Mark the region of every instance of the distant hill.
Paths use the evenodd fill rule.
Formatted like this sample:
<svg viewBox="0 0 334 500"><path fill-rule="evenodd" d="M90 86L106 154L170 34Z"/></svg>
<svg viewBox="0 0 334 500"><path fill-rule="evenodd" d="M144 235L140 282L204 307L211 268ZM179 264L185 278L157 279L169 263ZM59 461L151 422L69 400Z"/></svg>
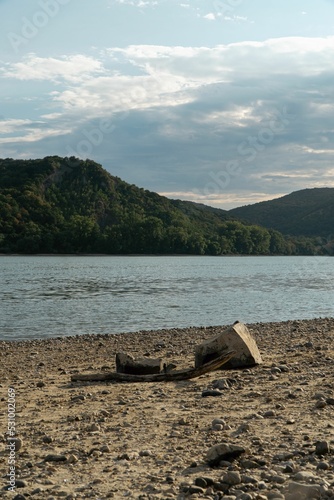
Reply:
<svg viewBox="0 0 334 500"><path fill-rule="evenodd" d="M286 235L290 235L319 236L327 238L334 239L334 188L314 188L297 191L277 199L258 203L233 209L227 213L248 222L261 225L267 228L272 228L277 230Z"/></svg>
<svg viewBox="0 0 334 500"><path fill-rule="evenodd" d="M54 156L35 160L0 159L0 253L95 253L118 254L189 254L204 255L239 254L261 255L276 254L307 254L322 253L321 245L311 239L285 238L277 231L238 221L233 211L228 212L203 205L179 200L172 200L125 182L111 175L98 164L89 160L84 161L73 158L63 158Z"/></svg>

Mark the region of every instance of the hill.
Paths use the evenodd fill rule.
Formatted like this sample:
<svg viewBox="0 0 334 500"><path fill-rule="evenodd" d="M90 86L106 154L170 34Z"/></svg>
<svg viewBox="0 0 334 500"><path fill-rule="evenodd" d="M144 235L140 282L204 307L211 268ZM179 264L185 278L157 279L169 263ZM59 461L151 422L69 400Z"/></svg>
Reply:
<svg viewBox="0 0 334 500"><path fill-rule="evenodd" d="M274 229L286 235L305 236L314 236L323 237L329 239L334 239L334 188L314 188L301 190L271 201L267 201L233 209L228 212L231 215L253 224L258 224L265 227Z"/></svg>
<svg viewBox="0 0 334 500"><path fill-rule="evenodd" d="M202 255L239 254L268 254L315 253L323 250L311 240L285 239L279 232L236 220L235 216L229 212L189 202L169 199L154 193L127 183L111 175L95 162L54 156L35 160L20 160L6 159L0 160L0 253L96 253L119 254L195 254Z"/></svg>

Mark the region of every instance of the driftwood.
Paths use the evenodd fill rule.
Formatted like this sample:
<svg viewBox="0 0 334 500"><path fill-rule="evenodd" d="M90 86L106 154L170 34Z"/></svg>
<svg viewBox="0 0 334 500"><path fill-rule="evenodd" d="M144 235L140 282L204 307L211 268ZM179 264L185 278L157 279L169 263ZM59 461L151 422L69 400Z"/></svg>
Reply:
<svg viewBox="0 0 334 500"><path fill-rule="evenodd" d="M177 381L191 379L217 369L227 362L235 355L235 351L228 351L217 358L199 367L154 374L144 375L137 375L125 373L112 372L106 373L84 374L73 374L70 380L74 382L79 381L114 381L137 382L160 382Z"/></svg>

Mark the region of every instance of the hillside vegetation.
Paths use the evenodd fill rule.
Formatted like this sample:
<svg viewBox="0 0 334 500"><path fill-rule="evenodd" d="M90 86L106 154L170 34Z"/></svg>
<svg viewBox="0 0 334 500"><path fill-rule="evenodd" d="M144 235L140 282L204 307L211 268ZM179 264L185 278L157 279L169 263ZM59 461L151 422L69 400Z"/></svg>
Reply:
<svg viewBox="0 0 334 500"><path fill-rule="evenodd" d="M312 254L325 252L318 240L303 238L284 238L278 231L239 221L233 213L189 202L169 199L127 183L105 171L101 166L90 160L82 161L75 158L62 158L55 156L36 160L20 160L6 159L0 160L0 253L92 253L121 254L191 254L204 255L239 254L261 255L272 254Z"/></svg>
<svg viewBox="0 0 334 500"><path fill-rule="evenodd" d="M277 199L271 200L229 210L229 214L253 224L257 224L280 231L282 233L288 235L320 236L328 239L328 241L334 239L334 188L316 188L312 189L306 189L295 192Z"/></svg>

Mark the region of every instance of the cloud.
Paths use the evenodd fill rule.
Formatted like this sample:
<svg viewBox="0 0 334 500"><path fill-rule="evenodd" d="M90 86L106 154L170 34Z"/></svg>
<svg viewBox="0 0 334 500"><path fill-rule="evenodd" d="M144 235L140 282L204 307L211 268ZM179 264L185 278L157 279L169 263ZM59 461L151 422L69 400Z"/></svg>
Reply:
<svg viewBox="0 0 334 500"><path fill-rule="evenodd" d="M291 37L204 47L132 45L126 47L113 47L91 56L80 54L55 58L42 58L32 54L19 63L5 64L2 70L2 79L32 91L37 82L43 83L44 98L39 102L40 110L36 119L0 121L0 131L3 135L2 148L7 155L16 150L18 155L24 154L24 144L30 143L28 153L38 157L48 154L68 154L70 150L82 157L91 157L125 180L156 191L226 208L231 205L259 201L305 187L324 185L333 186L332 146L334 139L333 117L334 37L314 38ZM101 124L103 119L109 120L112 125L107 132Z"/></svg>
<svg viewBox="0 0 334 500"><path fill-rule="evenodd" d="M209 20L213 20L213 22L216 18L215 14L211 12L203 16L203 18Z"/></svg>
<svg viewBox="0 0 334 500"><path fill-rule="evenodd" d="M69 56L64 56L61 58L45 58L39 57L34 54L29 54L22 62L12 63L8 63L2 71L4 77L20 80L48 80L53 82L66 81L75 83L92 77L92 76L103 72L101 62L92 58L81 54Z"/></svg>
<svg viewBox="0 0 334 500"><path fill-rule="evenodd" d="M116 4L123 5L127 5L141 8L150 7L158 5L161 1L157 0L112 0L110 4L110 8L111 7Z"/></svg>

